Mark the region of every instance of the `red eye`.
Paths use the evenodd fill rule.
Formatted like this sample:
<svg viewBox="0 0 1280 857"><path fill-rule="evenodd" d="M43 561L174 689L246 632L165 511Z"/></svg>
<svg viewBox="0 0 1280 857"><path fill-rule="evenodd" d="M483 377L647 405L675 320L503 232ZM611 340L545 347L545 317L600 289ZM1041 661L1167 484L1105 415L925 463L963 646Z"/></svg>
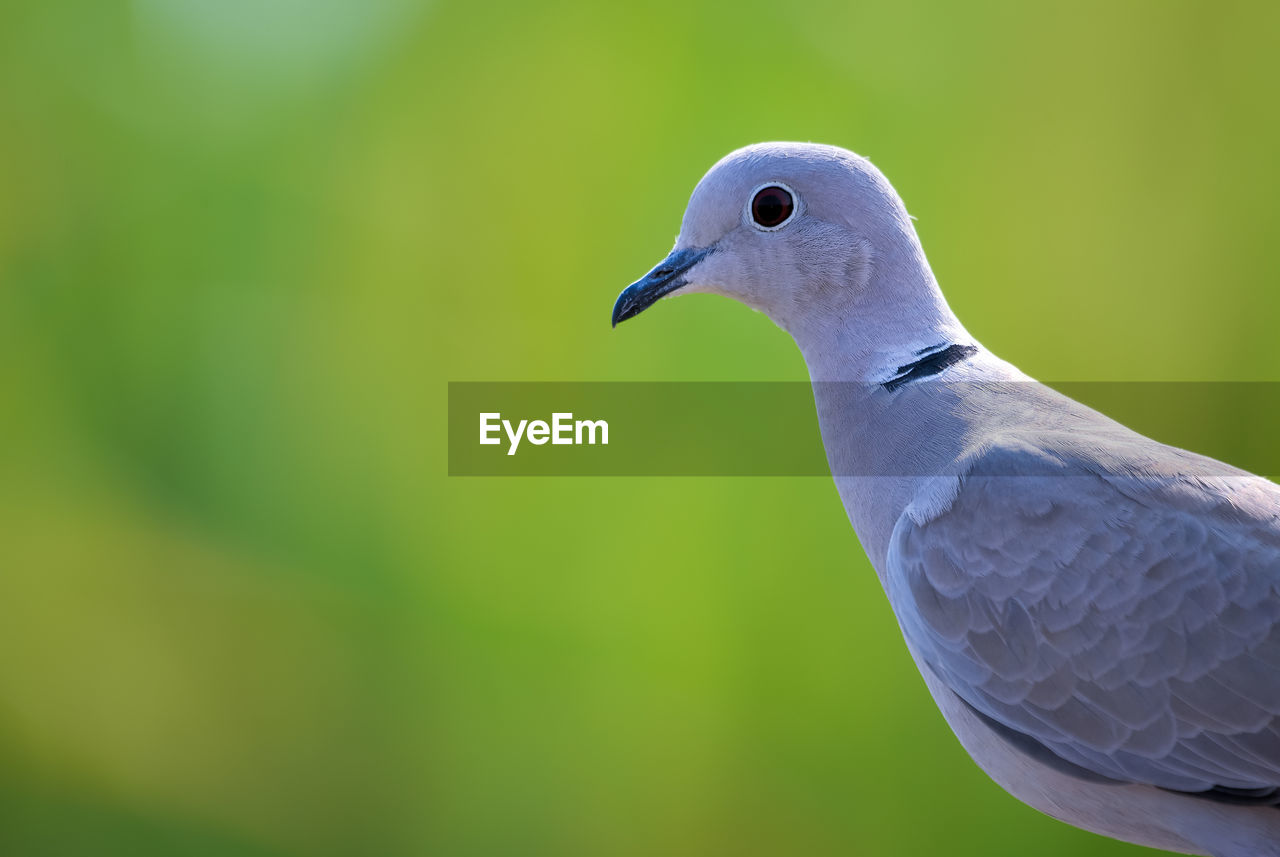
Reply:
<svg viewBox="0 0 1280 857"><path fill-rule="evenodd" d="M753 220L759 225L766 228L776 227L787 221L793 212L794 206L792 195L785 188L775 185L769 185L758 191L752 201L751 208Z"/></svg>

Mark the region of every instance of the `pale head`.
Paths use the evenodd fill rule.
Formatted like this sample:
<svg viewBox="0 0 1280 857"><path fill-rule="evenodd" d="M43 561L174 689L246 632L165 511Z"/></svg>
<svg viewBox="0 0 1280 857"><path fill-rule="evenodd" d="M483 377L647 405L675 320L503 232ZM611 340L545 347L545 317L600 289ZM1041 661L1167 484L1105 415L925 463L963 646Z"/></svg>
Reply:
<svg viewBox="0 0 1280 857"><path fill-rule="evenodd" d="M671 294L702 292L732 297L764 313L795 337L801 347L834 337L866 350L889 351L959 329L934 281L903 203L885 177L866 159L839 147L806 143L764 143L737 150L714 165L693 190L673 252L648 275L623 291L614 307L614 324L639 314L658 299Z"/></svg>

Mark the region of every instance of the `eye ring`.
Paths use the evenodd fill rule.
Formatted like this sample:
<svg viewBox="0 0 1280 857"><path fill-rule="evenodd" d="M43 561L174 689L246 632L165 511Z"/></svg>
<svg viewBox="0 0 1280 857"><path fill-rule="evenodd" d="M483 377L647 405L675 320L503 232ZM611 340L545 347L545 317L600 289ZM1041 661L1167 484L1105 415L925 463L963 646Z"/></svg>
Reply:
<svg viewBox="0 0 1280 857"><path fill-rule="evenodd" d="M800 209L799 197L791 188L782 182L771 181L758 186L752 191L745 208L745 218L757 229L763 231L775 231L787 225Z"/></svg>

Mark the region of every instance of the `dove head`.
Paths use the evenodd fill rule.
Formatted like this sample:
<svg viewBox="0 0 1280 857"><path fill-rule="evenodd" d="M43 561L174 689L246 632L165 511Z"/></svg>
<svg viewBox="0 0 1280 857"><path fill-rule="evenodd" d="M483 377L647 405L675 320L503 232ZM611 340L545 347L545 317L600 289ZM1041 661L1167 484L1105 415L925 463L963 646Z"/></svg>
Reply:
<svg viewBox="0 0 1280 857"><path fill-rule="evenodd" d="M664 296L688 293L713 293L733 298L767 315L795 338L807 356L812 348L889 353L929 344L958 327L934 280L904 205L888 181L867 159L835 146L795 143L765 143L736 150L714 165L693 190L674 249L659 265L619 295L613 311L613 324L632 318Z"/></svg>

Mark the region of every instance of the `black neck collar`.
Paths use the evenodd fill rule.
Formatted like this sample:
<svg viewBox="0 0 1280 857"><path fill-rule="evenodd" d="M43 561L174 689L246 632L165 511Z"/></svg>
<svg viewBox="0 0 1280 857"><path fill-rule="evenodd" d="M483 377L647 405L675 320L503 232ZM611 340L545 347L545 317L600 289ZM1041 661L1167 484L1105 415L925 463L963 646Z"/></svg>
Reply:
<svg viewBox="0 0 1280 857"><path fill-rule="evenodd" d="M920 350L917 354L920 359L899 367L893 377L882 383L883 389L889 393L902 386L919 379L939 374L948 368L967 359L978 351L977 346L954 344L942 345Z"/></svg>

